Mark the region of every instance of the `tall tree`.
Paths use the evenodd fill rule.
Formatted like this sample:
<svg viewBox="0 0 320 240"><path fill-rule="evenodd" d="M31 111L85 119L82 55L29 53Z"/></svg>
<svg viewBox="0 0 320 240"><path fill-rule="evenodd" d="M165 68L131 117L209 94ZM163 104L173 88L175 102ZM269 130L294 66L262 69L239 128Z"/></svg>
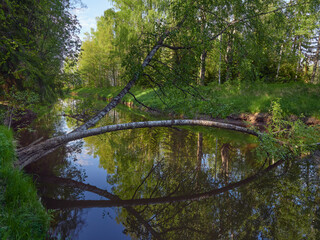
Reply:
<svg viewBox="0 0 320 240"><path fill-rule="evenodd" d="M79 39L76 34L79 32L79 25L75 16L69 12L73 7L70 0L26 0L22 1L14 0L13 1L1 0L0 17L2 23L0 27L0 81L2 86L2 90L7 91L13 86L20 90L29 89L37 93L43 98L53 98L59 89L61 89L63 84L59 77L64 59L68 56L72 58L76 55L79 47Z"/></svg>

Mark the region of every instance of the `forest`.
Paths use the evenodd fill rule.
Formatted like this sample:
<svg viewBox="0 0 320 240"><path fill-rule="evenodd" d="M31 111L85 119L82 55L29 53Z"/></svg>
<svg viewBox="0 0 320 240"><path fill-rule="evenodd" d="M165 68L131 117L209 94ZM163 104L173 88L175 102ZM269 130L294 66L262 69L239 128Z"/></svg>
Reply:
<svg viewBox="0 0 320 240"><path fill-rule="evenodd" d="M0 122L0 205L0 238L16 239L68 239L67 230L51 218L59 212L48 213L46 209L121 206L127 211L117 215L133 239L179 239L183 231L177 221L174 208L167 210L160 204L173 203L184 214L185 203L203 199L207 201L221 201L212 197L220 194L229 201L231 192L239 188L238 197L242 201L242 184L252 184L255 191L259 191L259 179L275 169L285 173L298 169L297 159L315 155L319 160L320 130L320 2L316 0L227 0L111 0L113 8L105 10L103 15L96 18L96 28L87 33L82 42L79 37L81 27L74 10L86 7L80 0L1 0L0 17ZM101 161L99 165L108 172L107 181L112 188L112 192L82 183L82 172L72 168L68 158L77 151L88 152L76 144L81 140ZM242 239L264 236L285 239L286 234L274 230L274 226L252 226L250 231L240 224L237 229L211 229L208 223L203 229L197 223L185 232L185 238L203 239L211 233L219 239L237 236ZM298 235L315 239L319 230L319 208L307 202L310 225L303 226ZM47 181L53 181L77 189L71 193L58 189L70 198L56 199L37 186ZM123 165L138 159L150 169L131 181ZM192 165L194 181L189 179L180 165L176 165L176 173L169 172L171 163L166 163L166 157ZM252 168L239 177L234 164L229 158L240 159L241 153ZM45 169L43 177L38 171L42 161L56 162L54 155L67 170ZM75 197L81 189L108 198L99 202ZM172 213L172 219L177 225L176 229L157 221L153 214L163 217L165 211ZM309 188L310 169L308 165L306 194L315 202L319 200L319 188ZM149 141L144 150L147 156L136 156L140 145L129 142L131 138L140 140L144 144ZM222 131L233 131L239 144L226 132L212 132L206 128L217 128ZM174 145L188 156L184 159L175 151ZM320 183L318 173L312 173L316 187ZM249 135L256 140L243 140L240 134ZM215 168L203 170L205 160ZM138 170L130 165L130 171L144 171L141 165ZM61 233L49 233L49 229L60 229ZM168 132L157 132L159 127L168 128ZM195 193L187 192L188 184L194 188ZM251 153L251 149L257 158L255 164ZM75 140L74 151L68 150ZM159 181L165 189L157 189ZM288 228L287 233L293 234L293 228ZM128 105L128 110L123 110L122 104ZM41 194L42 202L38 201L37 194ZM15 229L23 222L20 232ZM207 207L201 202L204 214ZM61 123L68 131L61 131ZM124 130L129 133L111 133ZM189 157L197 163L188 163ZM119 159L120 165L116 166L115 159ZM150 148L157 148L158 155ZM164 179L173 178L167 184ZM301 193L296 189L292 195ZM149 134L144 128L152 129ZM217 166L222 168L218 175ZM119 176L112 175L119 170ZM137 187L134 193L131 185ZM27 191L33 191L29 198ZM307 230L312 224L312 232ZM167 140L162 142L160 135Z"/></svg>
<svg viewBox="0 0 320 240"><path fill-rule="evenodd" d="M317 1L249 1L193 1L139 1L113 1L115 9L106 10L103 16L97 18L97 29L88 34L82 45L82 51L77 64L77 71L80 81L76 83L92 87L115 86L121 86L127 82L125 76L130 75L130 71L134 72L136 67L161 34L171 28L176 28L165 40L153 60L148 66L138 84L145 87L159 87L166 84L189 85L209 85L214 83L221 84L231 81L245 82L251 84L258 82L273 83L277 82L282 83L296 81L308 83L317 83L319 78L317 69L319 58L319 7Z"/></svg>

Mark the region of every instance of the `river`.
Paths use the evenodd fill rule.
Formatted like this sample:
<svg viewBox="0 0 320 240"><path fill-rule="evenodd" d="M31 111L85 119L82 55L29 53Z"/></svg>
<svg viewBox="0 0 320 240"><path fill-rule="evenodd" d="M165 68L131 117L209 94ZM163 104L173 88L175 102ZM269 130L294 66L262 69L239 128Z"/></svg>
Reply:
<svg viewBox="0 0 320 240"><path fill-rule="evenodd" d="M218 239L318 239L320 226L319 157L315 156L287 161L268 171L263 170L276 163L277 159L263 159L257 152L258 143L255 137L230 131L200 127L171 127L128 130L104 134L69 143L25 169L28 173L34 177L41 199L47 208L52 210L53 218L50 231L52 239ZM21 132L20 141L21 146L27 145L40 138L47 138L69 132L81 123L75 116L86 116L92 114L106 103L95 99L88 100L69 98L58 102L49 113L41 117L32 125L32 130ZM99 122L99 126L110 124L161 119L169 119L165 116L154 116L123 106L119 106ZM245 180L262 171L264 172L250 181Z"/></svg>

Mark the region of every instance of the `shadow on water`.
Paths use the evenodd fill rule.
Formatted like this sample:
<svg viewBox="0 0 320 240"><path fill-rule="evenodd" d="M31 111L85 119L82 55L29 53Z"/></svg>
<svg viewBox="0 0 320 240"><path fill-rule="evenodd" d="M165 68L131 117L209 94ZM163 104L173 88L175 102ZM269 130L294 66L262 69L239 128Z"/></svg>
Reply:
<svg viewBox="0 0 320 240"><path fill-rule="evenodd" d="M273 239L318 239L320 226L319 157L315 156L298 160L282 161L271 163L257 157L255 150L258 142L252 137L237 133L200 127L177 127L173 128L156 128L121 131L91 137L68 144L26 169L36 180L41 198L48 209L54 209L51 231L53 237L60 239L103 239L107 236L113 239ZM47 138L70 130L80 123L80 117L84 118L100 108L98 101L85 102L80 99L68 99L59 103L48 116L38 122L36 132L20 136L23 144L28 144L40 137ZM99 123L100 126L115 123L149 120L155 117L120 106Z"/></svg>

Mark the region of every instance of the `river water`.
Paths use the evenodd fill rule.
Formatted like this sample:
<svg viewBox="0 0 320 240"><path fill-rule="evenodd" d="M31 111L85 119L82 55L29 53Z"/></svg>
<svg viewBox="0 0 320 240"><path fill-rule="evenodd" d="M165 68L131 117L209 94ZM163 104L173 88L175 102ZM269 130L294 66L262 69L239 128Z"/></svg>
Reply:
<svg viewBox="0 0 320 240"><path fill-rule="evenodd" d="M52 239L319 239L320 219L319 163L320 158L316 156L287 161L275 167L276 159L265 160L257 152L258 142L254 137L230 131L200 127L176 127L172 128L155 128L128 130L104 134L69 143L25 169L34 177L41 198L46 207L52 210L53 219L50 230ZM22 146L27 145L41 137L47 138L69 132L82 122L74 118L78 114L84 116L91 115L106 103L97 100L67 99L57 103L50 112L36 121L31 130L22 132L20 140ZM119 106L99 122L98 126L120 123L161 119L169 119L162 116L153 116L123 106Z"/></svg>

